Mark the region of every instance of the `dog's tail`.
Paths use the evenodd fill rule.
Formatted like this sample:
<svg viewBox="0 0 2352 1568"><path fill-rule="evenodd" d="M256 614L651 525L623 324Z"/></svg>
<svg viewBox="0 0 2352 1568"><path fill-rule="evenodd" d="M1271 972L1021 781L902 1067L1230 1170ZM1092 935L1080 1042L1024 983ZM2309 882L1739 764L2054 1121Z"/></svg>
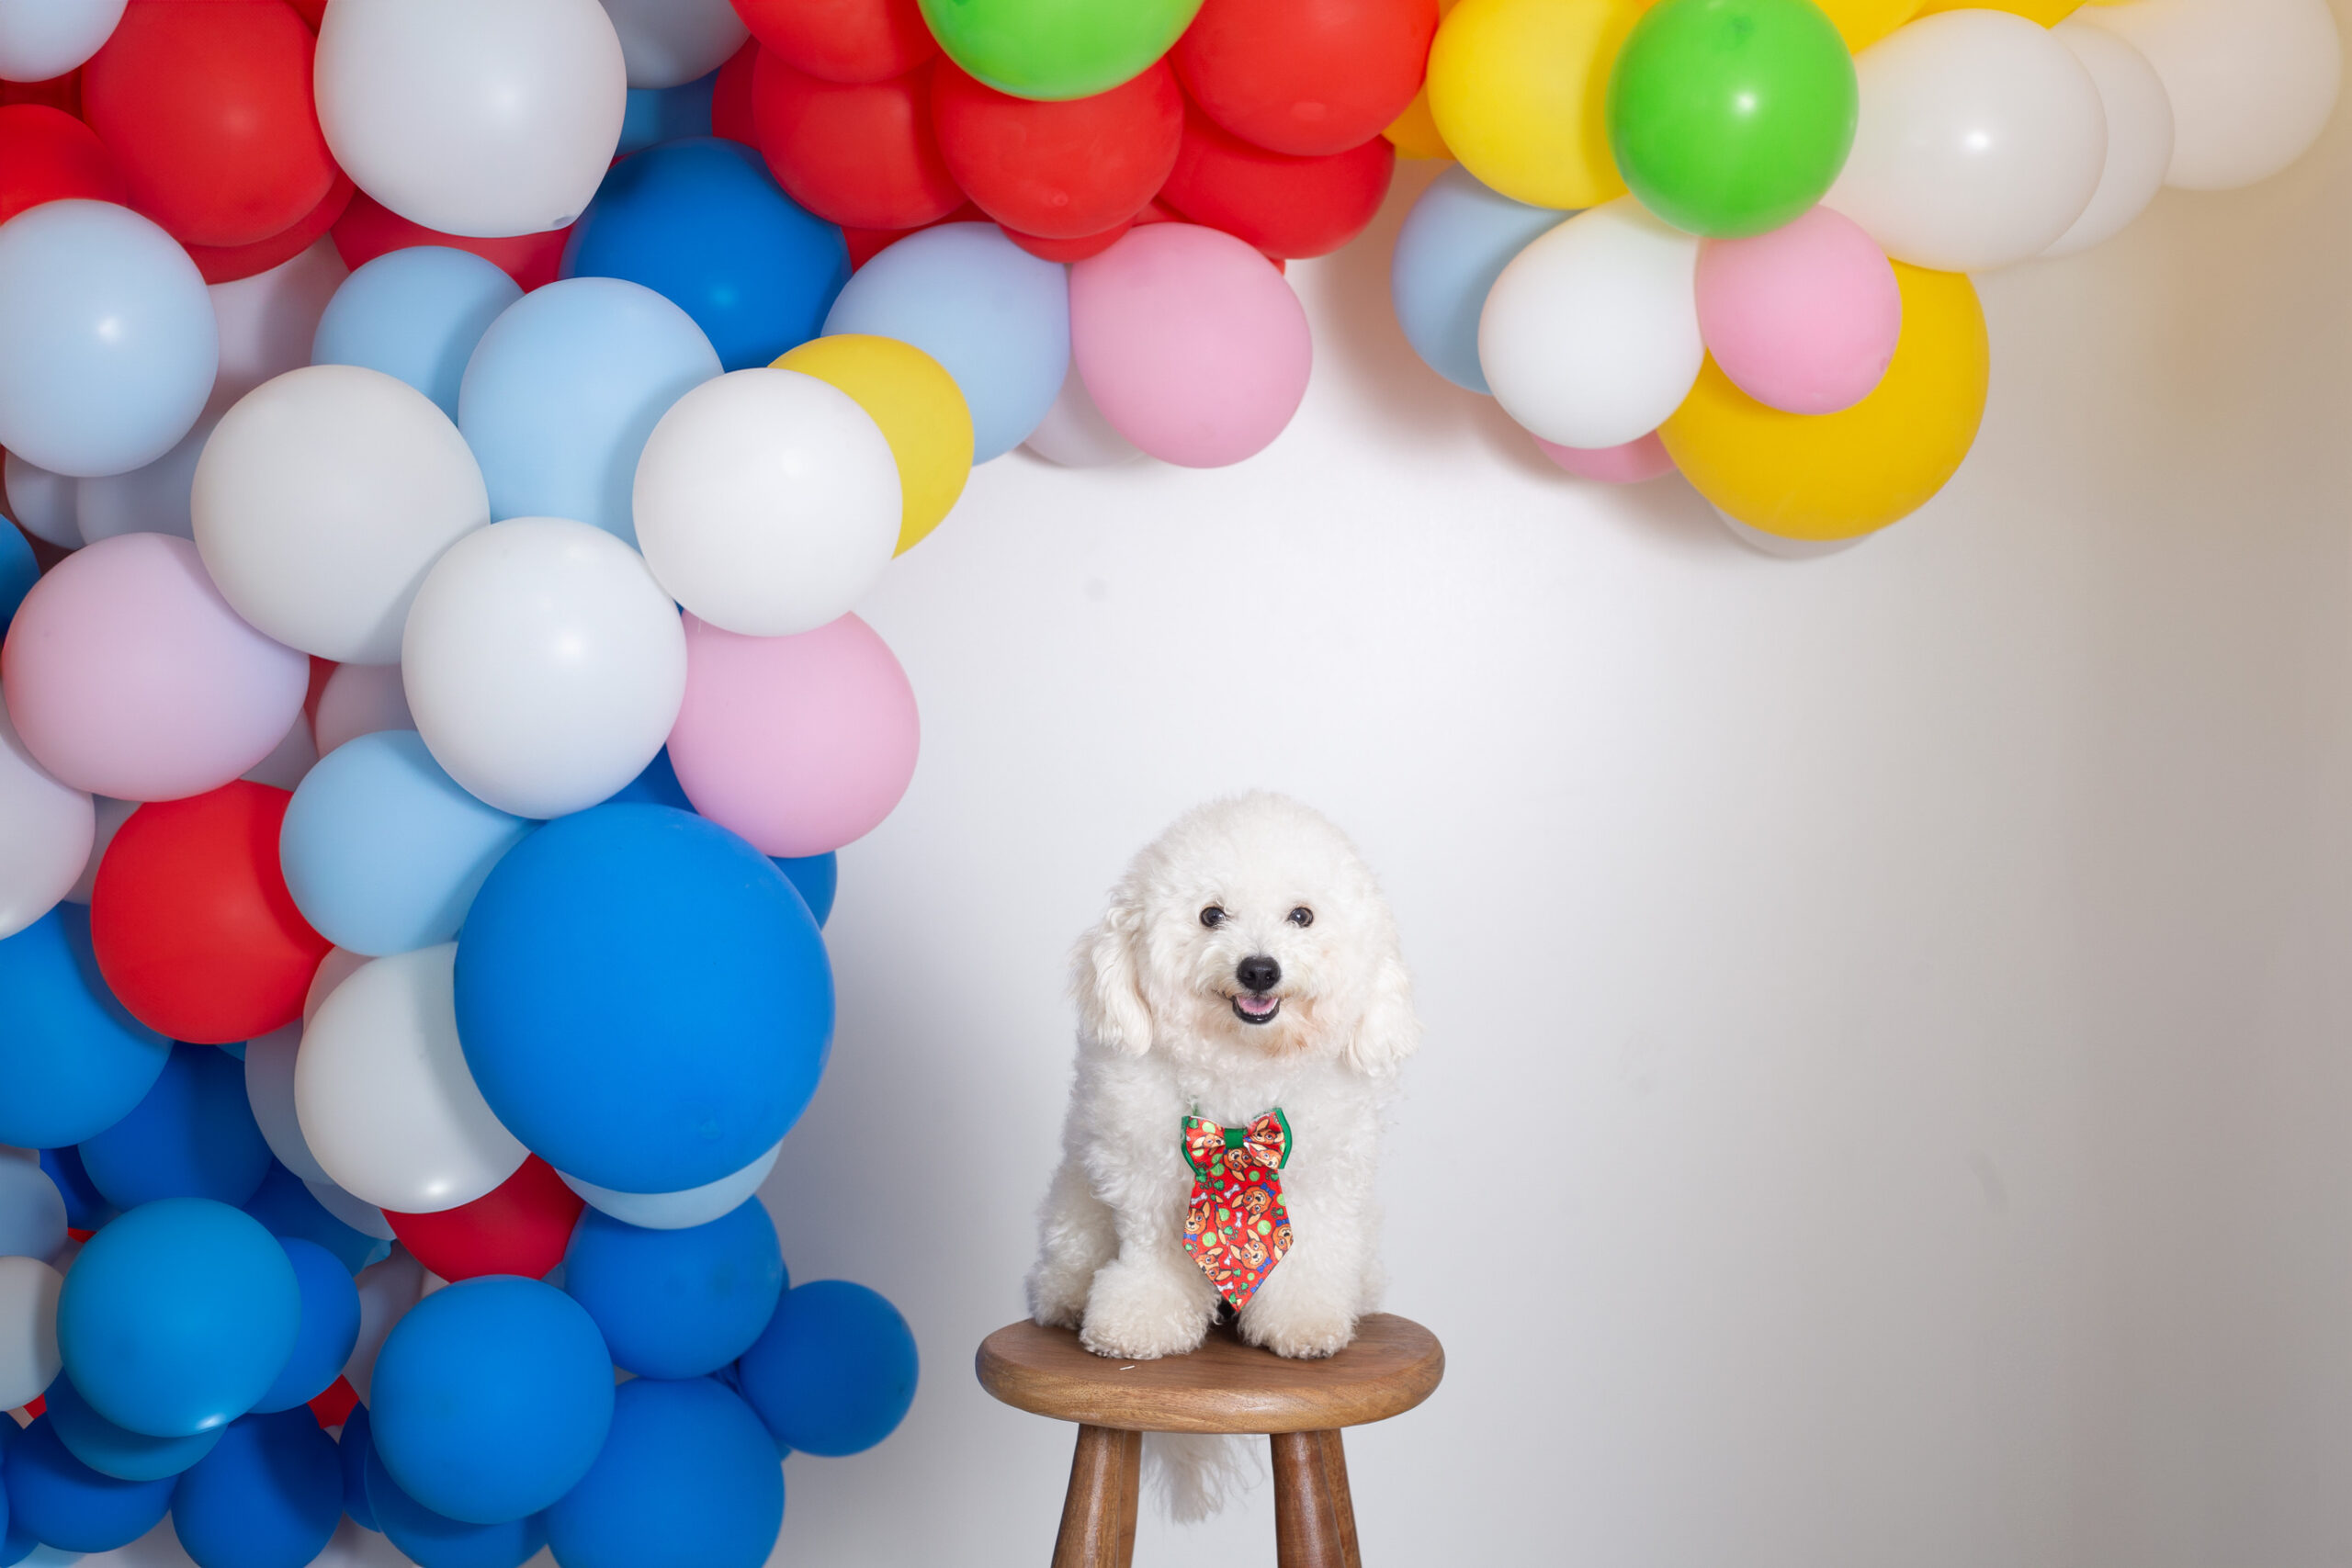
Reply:
<svg viewBox="0 0 2352 1568"><path fill-rule="evenodd" d="M1258 1449L1262 1440L1238 1437L1170 1433L1147 1433L1144 1450L1147 1472L1170 1519L1180 1523L1195 1523L1217 1514L1229 1503L1253 1488L1265 1474Z"/></svg>

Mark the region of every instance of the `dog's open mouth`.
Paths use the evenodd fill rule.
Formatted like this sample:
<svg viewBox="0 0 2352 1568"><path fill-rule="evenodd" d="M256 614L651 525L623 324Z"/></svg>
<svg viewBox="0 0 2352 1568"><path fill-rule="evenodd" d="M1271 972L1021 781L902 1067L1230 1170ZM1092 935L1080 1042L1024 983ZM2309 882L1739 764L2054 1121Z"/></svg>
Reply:
<svg viewBox="0 0 2352 1568"><path fill-rule="evenodd" d="M1272 1021L1278 1014L1282 1004L1281 997L1254 993L1241 993L1232 997L1231 1005L1236 1016L1245 1022L1262 1025Z"/></svg>

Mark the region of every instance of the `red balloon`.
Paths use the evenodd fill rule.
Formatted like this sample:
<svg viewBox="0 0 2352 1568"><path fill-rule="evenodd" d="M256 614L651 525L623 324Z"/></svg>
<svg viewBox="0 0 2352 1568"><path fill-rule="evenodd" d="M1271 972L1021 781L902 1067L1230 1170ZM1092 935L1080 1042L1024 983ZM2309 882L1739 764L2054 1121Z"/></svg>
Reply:
<svg viewBox="0 0 2352 1568"><path fill-rule="evenodd" d="M943 217L912 229L892 230L843 227L842 231L854 271L897 241L922 229L953 222L988 221L987 215L968 201Z"/></svg>
<svg viewBox="0 0 2352 1568"><path fill-rule="evenodd" d="M302 919L287 888L277 856L280 829L291 795L284 790L240 780L195 797L142 805L123 825L101 860L91 903L92 938L100 974L119 1002L140 1021L175 1039L198 1044L249 1041L299 1019L309 983L331 945Z"/></svg>
<svg viewBox="0 0 2352 1568"><path fill-rule="evenodd" d="M185 246L207 284L223 283L252 276L288 262L328 233L352 202L357 187L338 169L327 197L299 222L282 232L250 245L235 247Z"/></svg>
<svg viewBox="0 0 2352 1568"><path fill-rule="evenodd" d="M469 251L502 267L526 291L554 281L570 229L506 237L481 238L444 234L401 218L362 192L356 194L330 231L345 265L355 270L378 256L398 249L422 245L442 245Z"/></svg>
<svg viewBox="0 0 2352 1568"><path fill-rule="evenodd" d="M783 189L810 213L845 227L905 231L929 225L964 204L966 198L944 160L933 130L928 65L877 85L839 85L808 76L763 47L754 74L754 111L760 152Z"/></svg>
<svg viewBox="0 0 2352 1568"><path fill-rule="evenodd" d="M1194 108L1188 112L1182 149L1159 198L1196 222L1224 230L1277 258L1310 258L1338 250L1368 225L1385 197L1394 166L1394 147L1379 135L1349 151L1323 157L1299 157L1275 152L1240 140Z"/></svg>
<svg viewBox="0 0 2352 1568"><path fill-rule="evenodd" d="M288 4L299 14L314 34L322 25L327 0L287 0Z"/></svg>
<svg viewBox="0 0 2352 1568"><path fill-rule="evenodd" d="M55 108L77 118L82 114L79 67L64 75L34 83L0 82L0 106L36 104Z"/></svg>
<svg viewBox="0 0 2352 1568"><path fill-rule="evenodd" d="M114 33L83 69L84 114L122 168L132 205L186 243L231 248L260 243L297 224L327 196L336 174L314 110L311 85L316 38L284 0L131 0Z"/></svg>
<svg viewBox="0 0 2352 1568"><path fill-rule="evenodd" d="M331 1428L345 1424L353 1409L359 1404L357 1393L346 1377L339 1376L330 1387L309 1402L308 1405L319 1426L323 1428Z"/></svg>
<svg viewBox="0 0 2352 1568"><path fill-rule="evenodd" d="M736 11L756 39L797 70L825 81L852 85L878 83L904 74L935 55L938 47L921 14L917 0L733 0Z"/></svg>
<svg viewBox="0 0 2352 1568"><path fill-rule="evenodd" d="M1173 73L1160 61L1120 86L1088 97L1046 103L998 93L944 60L933 68L931 105L939 144L951 175L984 211L1008 228L1044 239L1071 240L1099 234L1128 221L1159 190L1174 165L1183 132L1184 104Z"/></svg>
<svg viewBox="0 0 2352 1568"><path fill-rule="evenodd" d="M757 146L752 92L752 82L761 46L756 39L747 40L718 71L713 86L711 112L713 134L751 146Z"/></svg>
<svg viewBox="0 0 2352 1568"><path fill-rule="evenodd" d="M432 1214L384 1213L399 1240L432 1272L452 1281L486 1275L511 1274L538 1280L561 1261L574 1224L585 1204L544 1160L531 1155L514 1175L485 1196L458 1207Z"/></svg>
<svg viewBox="0 0 2352 1568"><path fill-rule="evenodd" d="M1340 153L1376 137L1406 109L1424 82L1429 48L1439 21L1438 0L1207 0L1170 55L1187 93L1218 125L1254 144L1287 154L1315 156Z"/></svg>
<svg viewBox="0 0 2352 1568"><path fill-rule="evenodd" d="M1020 248L1045 260L1066 264L1084 260L1103 251L1136 226L1136 220L1130 219L1099 233L1069 239L1046 238L1025 233L1000 225L1008 239Z"/></svg>
<svg viewBox="0 0 2352 1568"><path fill-rule="evenodd" d="M35 205L57 199L85 198L121 204L125 199L124 184L109 152L85 123L56 108L29 103L0 107L0 222Z"/></svg>

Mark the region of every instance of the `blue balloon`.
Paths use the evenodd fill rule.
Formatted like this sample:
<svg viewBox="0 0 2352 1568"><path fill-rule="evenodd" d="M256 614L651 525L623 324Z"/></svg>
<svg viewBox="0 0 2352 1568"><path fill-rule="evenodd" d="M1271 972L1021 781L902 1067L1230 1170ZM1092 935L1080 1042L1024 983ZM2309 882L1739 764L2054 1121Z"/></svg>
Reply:
<svg viewBox="0 0 2352 1568"><path fill-rule="evenodd" d="M379 1530L367 1491L367 1469L371 1447L369 1416L365 1404L355 1404L346 1416L337 1441L344 1511L365 1529Z"/></svg>
<svg viewBox="0 0 2352 1568"><path fill-rule="evenodd" d="M665 745L637 777L601 804L642 804L664 806L690 813L694 808L684 792Z"/></svg>
<svg viewBox="0 0 2352 1568"><path fill-rule="evenodd" d="M77 1552L109 1551L137 1540L162 1520L169 1505L173 1485L171 1478L133 1483L104 1475L75 1459L59 1439L52 1422L45 1415L24 1430L9 1448L4 1471L10 1518L9 1538L13 1543L19 1529L44 1546Z"/></svg>
<svg viewBox="0 0 2352 1568"><path fill-rule="evenodd" d="M64 1371L97 1412L117 1424L153 1436L186 1436L220 1427L247 1411L270 1387L297 1341L301 1295L286 1251L257 1222L237 1210L209 1200L174 1197L143 1205L111 1222L86 1243L67 1273L58 1309L58 1333Z"/></svg>
<svg viewBox="0 0 2352 1568"><path fill-rule="evenodd" d="M29 1159L0 1156L0 1256L20 1256L49 1259L65 1245L69 1220L65 1199L44 1168Z"/></svg>
<svg viewBox="0 0 2352 1568"><path fill-rule="evenodd" d="M484 804L450 778L413 728L364 734L336 748L300 780L283 820L278 849L288 889L302 915L319 932L347 951L377 956L410 952L454 940L477 891L498 860L532 830L533 823Z"/></svg>
<svg viewBox="0 0 2352 1568"><path fill-rule="evenodd" d="M17 609L40 575L39 567L26 536L14 526L0 527L0 635L5 635Z"/></svg>
<svg viewBox="0 0 2352 1568"><path fill-rule="evenodd" d="M628 90L617 152L626 156L662 142L712 135L712 107L718 73L714 72L690 82L667 89L644 88Z"/></svg>
<svg viewBox="0 0 2352 1568"><path fill-rule="evenodd" d="M616 1389L612 1427L597 1461L582 1483L547 1512L549 1542L563 1568L758 1568L774 1551L786 1505L783 1468L758 1418L733 1392L706 1376L681 1382L639 1379Z"/></svg>
<svg viewBox="0 0 2352 1568"><path fill-rule="evenodd" d="M1396 315L1408 342L1425 363L1455 384L1482 395L1490 392L1477 355L1478 323L1487 297L1505 266L1531 243L1575 213L1529 206L1496 193L1454 164L1422 192L1400 228L1392 260L1391 292Z"/></svg>
<svg viewBox="0 0 2352 1568"><path fill-rule="evenodd" d="M699 1187L746 1167L776 1145L804 1108L823 1069L833 1021L832 982L823 941L803 901L768 859L728 830L684 812L650 805L605 805L551 822L506 856L481 888L459 941L455 968L455 1006L460 1041L475 1081L494 1114L526 1145L560 1171L622 1192L662 1193Z"/></svg>
<svg viewBox="0 0 2352 1568"><path fill-rule="evenodd" d="M171 1511L177 1540L198 1568L302 1568L324 1551L342 1512L342 1473L336 1446L307 1410L294 1409L272 1415L247 1416L230 1425L213 1450L179 1477L171 1495Z"/></svg>
<svg viewBox="0 0 2352 1568"><path fill-rule="evenodd" d="M863 333L899 338L924 351L948 370L967 400L974 426L976 464L1010 451L1034 432L1058 396L1070 359L1067 268L1021 251L992 223L956 222L917 231L878 253L852 276L824 321L825 334Z"/></svg>
<svg viewBox="0 0 2352 1568"><path fill-rule="evenodd" d="M164 1069L139 1104L113 1126L82 1142L78 1149L90 1179L110 1202L125 1210L163 1198L206 1198L235 1207L252 1197L268 1170L272 1156L250 1109L241 1064L212 1046L175 1043Z"/></svg>
<svg viewBox="0 0 2352 1568"><path fill-rule="evenodd" d="M565 1254L565 1289L594 1318L616 1365L643 1378L675 1379L706 1376L739 1358L764 1330L785 1286L786 1272L773 1223L755 1196L715 1222L682 1229L656 1230L631 1225L593 1208L581 1214Z"/></svg>
<svg viewBox="0 0 2352 1568"><path fill-rule="evenodd" d="M215 1045L214 1049L242 1064L245 1058L246 1042L223 1042Z"/></svg>
<svg viewBox="0 0 2352 1568"><path fill-rule="evenodd" d="M603 1340L586 1312L563 1292L538 1281L510 1276L487 1276L453 1283L426 1297L400 1320L387 1338L373 1371L370 1425L373 1445L401 1490L431 1511L471 1524L496 1524L537 1513L571 1488L594 1461L611 1417L614 1377Z"/></svg>
<svg viewBox="0 0 2352 1568"><path fill-rule="evenodd" d="M51 202L9 220L0 237L0 445L51 473L87 477L123 473L159 459L186 435L201 413L219 368L219 337L211 299L193 261L163 229L122 206L79 199Z"/></svg>
<svg viewBox="0 0 2352 1568"><path fill-rule="evenodd" d="M390 251L363 265L340 285L321 318L311 345L311 363L359 366L392 376L430 398L454 422L458 416L459 388L468 361L492 321L522 297L523 290L505 271L473 253L445 246L421 245Z"/></svg>
<svg viewBox="0 0 2352 1568"><path fill-rule="evenodd" d="M118 1212L89 1181L76 1147L70 1145L40 1150L40 1166L64 1199L69 1228L95 1232Z"/></svg>
<svg viewBox="0 0 2352 1568"><path fill-rule="evenodd" d="M617 278L582 277L558 281L533 291L501 314L485 333L465 371L458 400L458 424L483 471L494 520L546 514L588 522L635 545L631 496L638 458L657 421L685 392L722 372L717 354L692 317L651 289Z"/></svg>
<svg viewBox="0 0 2352 1568"><path fill-rule="evenodd" d="M742 1393L778 1442L806 1452L832 1456L848 1455L873 1447L896 1428L911 1404L919 1375L919 1357L910 1329L888 1300L866 1287L843 1280L818 1280L786 1291L767 1327L736 1366Z"/></svg>
<svg viewBox="0 0 2352 1568"><path fill-rule="evenodd" d="M353 1275L335 1256L315 1244L300 1239L280 1237L279 1242L294 1269L300 1296L300 1314L294 1348L272 1385L253 1406L254 1413L265 1415L301 1407L334 1385L350 1358L361 1325L361 1307Z"/></svg>
<svg viewBox="0 0 2352 1568"><path fill-rule="evenodd" d="M518 1568L547 1543L545 1515L536 1513L515 1520L484 1525L456 1520L430 1510L405 1492L389 1472L378 1450L370 1442L365 1456L366 1493L377 1527L401 1552L422 1568Z"/></svg>
<svg viewBox="0 0 2352 1568"><path fill-rule="evenodd" d="M133 1432L107 1420L92 1408L62 1372L44 1391L45 1409L59 1440L74 1458L102 1474L124 1481L151 1481L174 1477L209 1453L224 1427L189 1436L159 1438Z"/></svg>
<svg viewBox="0 0 2352 1568"><path fill-rule="evenodd" d="M705 137L667 142L627 158L611 170L566 242L561 276L622 278L645 286L678 305L700 326L728 371L764 366L822 330L826 312L851 276L842 229L805 211L779 188L755 152L734 141Z"/></svg>
<svg viewBox="0 0 2352 1568"><path fill-rule="evenodd" d="M829 852L816 856L792 858L775 857L775 863L799 893L820 928L825 925L834 903L838 879L836 853Z"/></svg>
<svg viewBox="0 0 2352 1568"><path fill-rule="evenodd" d="M45 1149L77 1144L114 1124L139 1104L163 1071L172 1051L168 1040L130 1018L99 976L91 944L87 907L64 902L19 932L0 942L0 1143Z"/></svg>
<svg viewBox="0 0 2352 1568"><path fill-rule="evenodd" d="M351 1275L389 1254L390 1243L363 1234L339 1219L322 1205L307 1185L275 1160L256 1193L241 1207L281 1241L297 1239L315 1245L332 1255Z"/></svg>

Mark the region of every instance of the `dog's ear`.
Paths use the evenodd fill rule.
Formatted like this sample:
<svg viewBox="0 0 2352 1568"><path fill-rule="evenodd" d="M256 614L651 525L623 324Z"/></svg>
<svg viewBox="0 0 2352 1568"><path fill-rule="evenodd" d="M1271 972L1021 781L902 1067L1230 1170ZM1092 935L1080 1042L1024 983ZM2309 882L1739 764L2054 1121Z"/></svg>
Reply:
<svg viewBox="0 0 2352 1568"><path fill-rule="evenodd" d="M1142 937L1143 913L1140 902L1122 888L1100 923L1080 939L1073 953L1072 989L1079 1011L1080 1033L1088 1040L1106 1048L1140 1055L1149 1049L1153 1034L1151 1013L1140 991L1137 948Z"/></svg>
<svg viewBox="0 0 2352 1568"><path fill-rule="evenodd" d="M1422 1029L1413 1004L1410 977L1400 954L1392 948L1380 958L1372 980L1364 1011L1345 1053L1350 1065L1369 1075L1381 1077L1394 1072L1419 1045Z"/></svg>

